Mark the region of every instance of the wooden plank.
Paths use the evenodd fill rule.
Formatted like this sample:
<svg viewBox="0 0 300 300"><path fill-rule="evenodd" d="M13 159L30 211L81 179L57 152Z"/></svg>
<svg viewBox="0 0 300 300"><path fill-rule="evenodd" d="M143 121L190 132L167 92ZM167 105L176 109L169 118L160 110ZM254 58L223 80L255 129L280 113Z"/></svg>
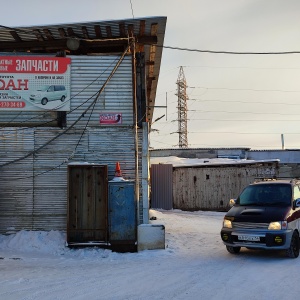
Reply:
<svg viewBox="0 0 300 300"><path fill-rule="evenodd" d="M68 36L71 37L76 37L76 36L72 28L70 27L68 27L67 30Z"/></svg>
<svg viewBox="0 0 300 300"><path fill-rule="evenodd" d="M90 39L87 28L86 26L82 26L82 32L85 39Z"/></svg>
<svg viewBox="0 0 300 300"><path fill-rule="evenodd" d="M102 34L100 25L95 25L94 27L96 38L102 38Z"/></svg>
<svg viewBox="0 0 300 300"><path fill-rule="evenodd" d="M120 37L126 37L125 24L126 23L122 22L120 24L119 22L119 27Z"/></svg>
<svg viewBox="0 0 300 300"><path fill-rule="evenodd" d="M128 33L129 37L133 37L134 35L134 25L132 24L128 24Z"/></svg>
<svg viewBox="0 0 300 300"><path fill-rule="evenodd" d="M112 38L112 31L110 26L106 26L106 33L108 38Z"/></svg>
<svg viewBox="0 0 300 300"><path fill-rule="evenodd" d="M18 42L22 42L22 39L21 39L16 31L10 31L10 33L17 43Z"/></svg>
<svg viewBox="0 0 300 300"><path fill-rule="evenodd" d="M43 31L45 34L48 40L54 40L54 38L50 30L48 29L43 29Z"/></svg>
<svg viewBox="0 0 300 300"><path fill-rule="evenodd" d="M44 41L45 40L43 36L40 31L41 30L35 29L33 31L36 36L39 42L40 41Z"/></svg>
<svg viewBox="0 0 300 300"><path fill-rule="evenodd" d="M63 38L67 37L67 35L64 28L58 28L58 31L61 37Z"/></svg>

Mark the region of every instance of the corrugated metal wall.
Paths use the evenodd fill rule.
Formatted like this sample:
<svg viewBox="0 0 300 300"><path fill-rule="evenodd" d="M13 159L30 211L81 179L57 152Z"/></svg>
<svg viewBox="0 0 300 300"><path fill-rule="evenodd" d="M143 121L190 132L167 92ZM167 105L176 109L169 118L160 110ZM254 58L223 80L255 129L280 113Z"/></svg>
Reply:
<svg viewBox="0 0 300 300"><path fill-rule="evenodd" d="M67 116L67 126L70 130L47 127L22 128L18 127L2 127L0 133L0 233L4 233L10 230L31 229L48 230L53 229L66 230L67 196L67 163L76 161L103 164L108 165L108 175L109 181L114 176L115 164L119 160L123 174L126 179L135 179L135 135L133 123L132 62L130 56L125 57L117 72L107 86L93 109L84 114L85 109L90 105L98 91L116 64L119 56L100 56L72 57L71 82L71 110ZM43 119L46 123L51 119L49 115L34 113L18 114L5 112L0 112L0 118L6 122L1 124L7 126L11 120L18 121L21 125L30 122L34 126ZM122 113L123 121L121 125L105 126L99 124L99 112L117 112ZM12 162L29 154L58 136L60 136L38 152L16 162ZM141 158L141 148L138 154ZM141 140L142 134L138 134Z"/></svg>
<svg viewBox="0 0 300 300"><path fill-rule="evenodd" d="M167 209L168 210L173 208L173 182L172 184L173 178L173 166L170 164L152 164L151 167L151 208Z"/></svg>
<svg viewBox="0 0 300 300"><path fill-rule="evenodd" d="M173 209L192 210L227 210L229 199L237 197L244 187L251 183L258 177L265 177L278 174L278 170L274 163L274 166L256 164L258 165L233 166L229 167L209 167L205 168L201 167L185 168L175 168L173 172Z"/></svg>

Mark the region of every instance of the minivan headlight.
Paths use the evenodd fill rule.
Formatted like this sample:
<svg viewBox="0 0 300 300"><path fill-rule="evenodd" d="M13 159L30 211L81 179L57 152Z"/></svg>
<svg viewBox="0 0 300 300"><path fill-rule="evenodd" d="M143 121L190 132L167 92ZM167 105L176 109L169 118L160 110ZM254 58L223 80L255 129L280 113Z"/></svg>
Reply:
<svg viewBox="0 0 300 300"><path fill-rule="evenodd" d="M276 230L287 229L287 221L278 221L274 222L270 222L269 227L268 225L268 230Z"/></svg>
<svg viewBox="0 0 300 300"><path fill-rule="evenodd" d="M223 223L223 227L226 228L232 228L232 222L230 220L226 219L224 219Z"/></svg>

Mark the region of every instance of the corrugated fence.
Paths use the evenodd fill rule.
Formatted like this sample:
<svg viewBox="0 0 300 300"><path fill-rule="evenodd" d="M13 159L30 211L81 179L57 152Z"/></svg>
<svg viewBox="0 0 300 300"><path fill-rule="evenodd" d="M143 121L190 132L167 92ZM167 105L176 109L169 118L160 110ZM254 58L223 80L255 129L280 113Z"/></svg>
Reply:
<svg viewBox="0 0 300 300"><path fill-rule="evenodd" d="M0 112L1 125L0 140L0 233L4 233L24 229L47 230L53 229L58 230L66 229L67 198L67 163L76 161L103 164L108 165L108 173L109 181L114 176L115 164L119 160L123 174L126 179L135 179L135 135L133 123L132 66L131 56L125 57L121 65L99 98L94 108L85 114L85 110L89 105L115 65L119 55L104 56L72 57L71 82L71 110L67 115L67 128L71 126L81 117L80 121L68 131L54 127L34 127L42 121L46 123L57 115L51 112L41 114L30 112L24 113ZM122 114L122 124L113 126L104 126L99 123L99 112L116 112ZM7 127L10 123L18 122L21 127ZM39 151L33 154L30 153L46 144L47 145ZM33 128L25 128L23 124L29 125ZM55 140L47 144L52 139Z"/></svg>

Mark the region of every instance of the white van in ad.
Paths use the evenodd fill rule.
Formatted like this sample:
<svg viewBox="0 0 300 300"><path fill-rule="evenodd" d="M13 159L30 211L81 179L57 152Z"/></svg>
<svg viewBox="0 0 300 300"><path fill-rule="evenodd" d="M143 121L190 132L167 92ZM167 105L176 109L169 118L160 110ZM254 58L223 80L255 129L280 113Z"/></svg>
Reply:
<svg viewBox="0 0 300 300"><path fill-rule="evenodd" d="M66 99L67 95L67 93L66 89L64 85L45 85L40 87L40 88L30 95L29 99L33 102L37 104L40 104L45 105L50 101L59 100L62 102Z"/></svg>

